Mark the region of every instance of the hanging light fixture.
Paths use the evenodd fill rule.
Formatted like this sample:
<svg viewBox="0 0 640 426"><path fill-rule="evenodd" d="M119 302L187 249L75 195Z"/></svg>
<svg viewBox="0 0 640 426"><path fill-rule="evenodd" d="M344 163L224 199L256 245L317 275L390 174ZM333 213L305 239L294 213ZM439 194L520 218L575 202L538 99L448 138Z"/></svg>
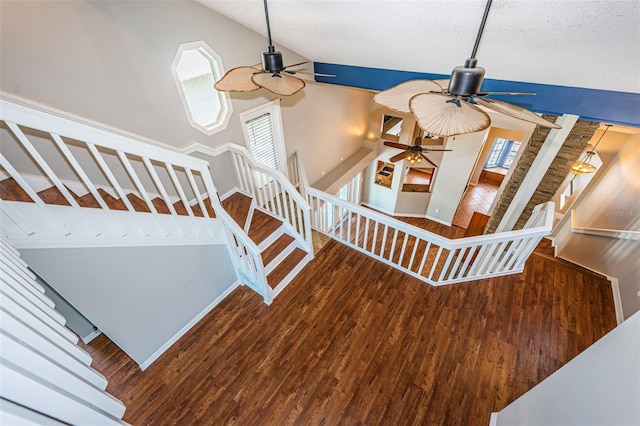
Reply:
<svg viewBox="0 0 640 426"><path fill-rule="evenodd" d="M598 169L591 163L592 157L596 154L595 150L598 145L604 136L612 125L610 124L605 124L606 128L596 143L591 150L587 151L586 152L584 157L581 161L579 158L576 162L574 162L570 169L574 175L581 175L595 172Z"/></svg>
<svg viewBox="0 0 640 426"><path fill-rule="evenodd" d="M422 161L422 157L416 152L408 152L408 155L406 156L406 160L410 162L412 164L419 163Z"/></svg>

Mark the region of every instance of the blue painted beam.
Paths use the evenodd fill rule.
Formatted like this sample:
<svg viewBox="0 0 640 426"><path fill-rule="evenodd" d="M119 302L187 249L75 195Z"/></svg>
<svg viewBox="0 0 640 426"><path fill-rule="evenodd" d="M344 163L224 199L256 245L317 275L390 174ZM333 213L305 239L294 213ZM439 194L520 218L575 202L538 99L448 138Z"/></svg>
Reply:
<svg viewBox="0 0 640 426"><path fill-rule="evenodd" d="M589 120L640 127L640 94L623 92L521 82L504 80L484 79L482 87L482 91L525 92L537 93L535 96L493 96L493 98L516 104L535 112L558 115L573 114ZM334 75L337 77L316 77L316 81L326 83L373 90L383 90L405 81L415 79L449 79L449 74L434 74L352 66L315 62L314 67L315 72Z"/></svg>

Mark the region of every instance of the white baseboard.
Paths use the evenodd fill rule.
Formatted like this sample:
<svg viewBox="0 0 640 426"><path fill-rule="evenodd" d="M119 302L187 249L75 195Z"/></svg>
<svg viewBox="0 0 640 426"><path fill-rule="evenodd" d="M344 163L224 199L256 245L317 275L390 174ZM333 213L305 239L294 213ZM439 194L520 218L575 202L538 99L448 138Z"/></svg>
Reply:
<svg viewBox="0 0 640 426"><path fill-rule="evenodd" d="M621 297L620 293L619 284L617 278L613 277L605 276L610 281L611 285L613 298L614 302L614 308L616 317L617 325L620 325L624 320Z"/></svg>
<svg viewBox="0 0 640 426"><path fill-rule="evenodd" d="M452 226L452 222L447 222L437 218L427 215L426 214L426 218L433 221L444 225L450 227Z"/></svg>
<svg viewBox="0 0 640 426"><path fill-rule="evenodd" d="M94 330L86 336L80 338L86 344L90 343L93 340L101 334L103 333L99 330Z"/></svg>
<svg viewBox="0 0 640 426"><path fill-rule="evenodd" d="M187 332L207 314L234 290L240 283L237 281L226 290L211 303L206 307L194 318L190 321L145 361L138 366L143 370L144 370L148 367L168 349L181 337Z"/></svg>
<svg viewBox="0 0 640 426"><path fill-rule="evenodd" d="M418 218L427 219L426 214L422 214L406 213L400 213L402 212L393 214L394 217L407 217Z"/></svg>
<svg viewBox="0 0 640 426"><path fill-rule="evenodd" d="M386 214L390 216L394 216L396 214L395 213L370 204L365 202L362 202L361 204L376 211Z"/></svg>

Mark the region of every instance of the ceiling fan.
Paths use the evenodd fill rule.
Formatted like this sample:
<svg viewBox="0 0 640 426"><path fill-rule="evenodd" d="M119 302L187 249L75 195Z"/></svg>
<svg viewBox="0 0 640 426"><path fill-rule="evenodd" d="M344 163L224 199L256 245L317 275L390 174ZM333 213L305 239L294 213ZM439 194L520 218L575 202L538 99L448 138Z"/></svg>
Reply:
<svg viewBox="0 0 640 426"><path fill-rule="evenodd" d="M250 66L243 66L234 68L228 71L214 86L218 91L237 92L249 92L263 88L277 95L286 96L294 95L305 87L305 81L293 75L302 74L316 76L333 77L333 75L314 73L292 68L307 64L309 61L283 66L282 52L276 51L272 42L268 10L267 0L263 0L269 44L267 51L262 53L262 63Z"/></svg>
<svg viewBox="0 0 640 426"><path fill-rule="evenodd" d="M439 166L426 156L428 153L436 151L453 151L450 149L443 149L424 147L421 144L423 139L419 136L415 138L413 145L407 145L388 141L384 141L384 145L394 148L403 150L403 152L394 156L389 159L390 162L396 162L402 159L408 160L411 164L419 163L424 159L435 168ZM442 141L444 140L440 139L438 140Z"/></svg>
<svg viewBox="0 0 640 426"><path fill-rule="evenodd" d="M479 106L522 120L557 129L562 127L543 119L535 113L516 105L493 99L483 98L488 95L536 95L532 93L496 92L480 92L485 72L484 68L477 66L476 54L492 1L487 0L484 12L472 52L471 57L466 60L465 65L455 67L449 80L411 80L377 93L373 98L373 102L399 112L413 114L420 128L431 134L445 137L484 130L490 126L491 118Z"/></svg>

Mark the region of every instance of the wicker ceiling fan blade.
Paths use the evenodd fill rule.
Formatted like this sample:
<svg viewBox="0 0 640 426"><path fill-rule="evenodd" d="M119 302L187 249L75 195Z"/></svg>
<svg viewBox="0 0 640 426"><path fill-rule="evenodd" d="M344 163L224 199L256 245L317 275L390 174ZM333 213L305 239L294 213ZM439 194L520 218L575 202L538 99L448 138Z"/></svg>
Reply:
<svg viewBox="0 0 640 426"><path fill-rule="evenodd" d="M539 125L556 129L560 129L562 127L546 120L534 113L526 109L516 105L505 102L492 99L473 99L479 105L508 116L529 122Z"/></svg>
<svg viewBox="0 0 640 426"><path fill-rule="evenodd" d="M259 73L252 76L252 81L256 84L275 94L283 96L291 96L303 89L306 85L304 81L296 77L284 74Z"/></svg>
<svg viewBox="0 0 640 426"><path fill-rule="evenodd" d="M442 92L442 87L436 83L430 80L412 80L400 84L376 94L373 98L373 102L398 112L405 113L410 113L409 100L417 94L436 92Z"/></svg>
<svg viewBox="0 0 640 426"><path fill-rule="evenodd" d="M396 162L407 157L407 156L411 154L409 151L405 151L401 153L393 156L388 160L391 162Z"/></svg>
<svg viewBox="0 0 640 426"><path fill-rule="evenodd" d="M260 72L260 70L253 67L243 66L234 68L225 73L223 77L214 84L215 89L219 91L232 92L249 92L261 88L251 80L255 73Z"/></svg>
<svg viewBox="0 0 640 426"><path fill-rule="evenodd" d="M444 95L432 93L415 95L410 100L410 108L420 128L433 135L445 137L468 133L476 132L488 128L491 122L490 118L486 113L476 106L470 104L463 100Z"/></svg>
<svg viewBox="0 0 640 426"><path fill-rule="evenodd" d="M421 152L418 154L425 160L436 168L439 166L436 164L431 160L424 154Z"/></svg>
<svg viewBox="0 0 640 426"><path fill-rule="evenodd" d="M383 145L399 149L406 150L410 147L408 145L402 144L397 143L389 141L385 141L384 140Z"/></svg>

